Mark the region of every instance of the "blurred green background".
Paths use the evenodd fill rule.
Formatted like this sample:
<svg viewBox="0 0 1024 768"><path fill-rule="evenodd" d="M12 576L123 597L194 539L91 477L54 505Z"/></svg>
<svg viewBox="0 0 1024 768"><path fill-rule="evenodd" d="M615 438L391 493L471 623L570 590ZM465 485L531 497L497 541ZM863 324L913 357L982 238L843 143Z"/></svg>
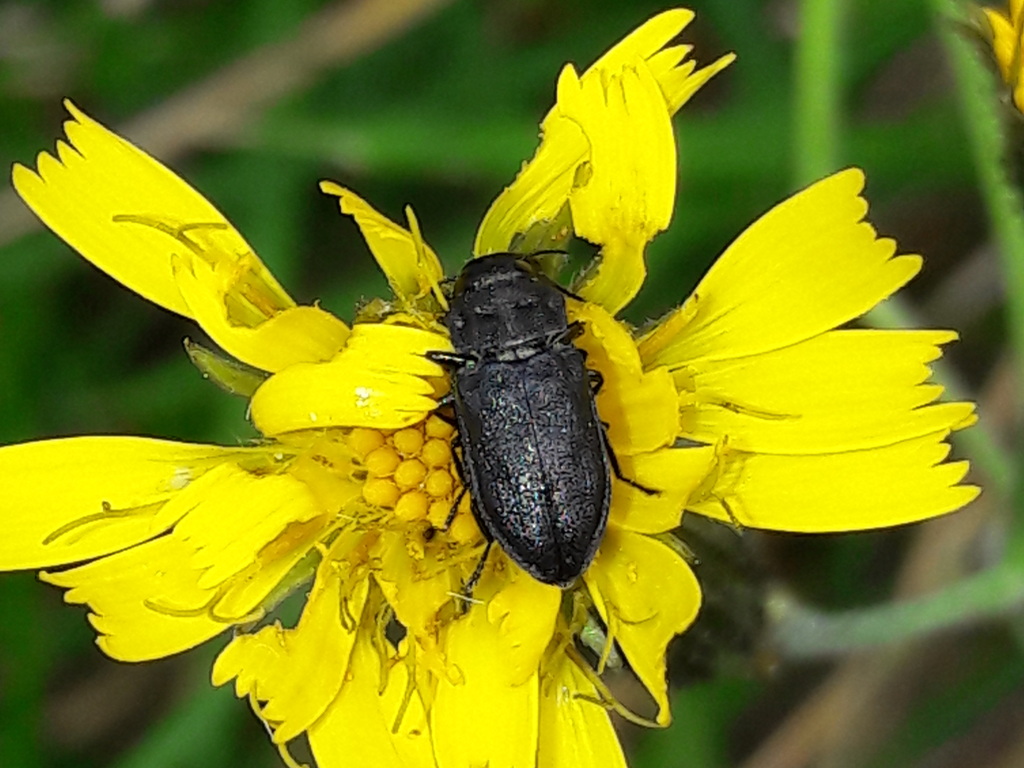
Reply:
<svg viewBox="0 0 1024 768"><path fill-rule="evenodd" d="M1018 615L1024 599L1014 518L1017 393L1013 351L1024 348L1024 228L1012 164L1003 163L1001 125L1011 137L1018 127L970 45L945 16L958 6L938 0L709 0L691 3L699 18L682 34L702 63L734 50L740 59L698 94L677 118L681 182L673 227L650 248L651 280L627 316L639 322L681 302L714 257L756 216L812 179L851 164L866 169L874 225L927 258L922 277L868 322L957 328L963 340L950 351L943 379L979 402L984 423L955 448L973 460L986 495L958 516L896 531L819 538L692 530L709 593L705 621L672 652L676 720L668 732L623 728L632 765L754 768L1024 766L1024 636ZM27 0L0 4L0 166L31 161L60 134L63 96L163 160L217 204L300 302L316 300L348 320L357 301L382 294L386 287L354 226L316 187L328 177L356 190L394 219L411 203L429 240L452 272L467 258L476 224L491 200L535 149L538 121L552 103L556 73L567 60L583 66L664 5L624 0L359 1ZM123 433L231 443L251 436L242 404L202 381L181 350L182 337L203 338L196 327L139 299L88 265L35 222L8 188L0 193L0 443L81 433ZM120 665L99 654L81 608L63 608L59 590L41 585L29 573L0 576L0 764L5 768L276 766L281 762L246 705L206 682L214 647L146 665ZM902 607L889 601L934 595Z"/></svg>

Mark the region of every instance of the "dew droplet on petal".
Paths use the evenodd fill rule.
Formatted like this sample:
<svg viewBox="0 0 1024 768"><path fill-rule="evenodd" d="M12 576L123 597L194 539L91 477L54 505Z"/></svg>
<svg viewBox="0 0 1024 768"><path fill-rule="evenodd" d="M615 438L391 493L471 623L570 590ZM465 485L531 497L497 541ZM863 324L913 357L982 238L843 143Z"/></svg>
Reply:
<svg viewBox="0 0 1024 768"><path fill-rule="evenodd" d="M180 490L186 487L193 479L191 470L187 467L177 467L174 472L169 483L170 490Z"/></svg>

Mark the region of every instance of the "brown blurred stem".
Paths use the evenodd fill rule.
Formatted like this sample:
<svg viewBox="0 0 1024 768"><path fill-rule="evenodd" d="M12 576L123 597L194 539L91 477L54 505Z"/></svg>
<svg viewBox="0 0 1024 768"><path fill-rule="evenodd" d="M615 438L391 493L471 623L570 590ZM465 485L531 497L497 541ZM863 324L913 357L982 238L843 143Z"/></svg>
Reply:
<svg viewBox="0 0 1024 768"><path fill-rule="evenodd" d="M279 99L309 86L321 73L353 60L398 35L452 0L350 0L330 5L305 20L292 36L256 49L119 126L115 130L162 161L174 161L196 148L229 141ZM0 192L0 247L41 225L11 189Z"/></svg>

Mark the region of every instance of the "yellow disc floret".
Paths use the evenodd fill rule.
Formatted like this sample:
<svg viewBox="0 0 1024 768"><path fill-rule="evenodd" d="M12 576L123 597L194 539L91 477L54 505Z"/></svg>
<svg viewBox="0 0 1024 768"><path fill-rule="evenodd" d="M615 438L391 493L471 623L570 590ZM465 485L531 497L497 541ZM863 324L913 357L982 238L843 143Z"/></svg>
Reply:
<svg viewBox="0 0 1024 768"><path fill-rule="evenodd" d="M478 542L480 534L472 514L468 495L464 494L453 517L452 511L462 489L454 463L451 441L455 434L454 428L435 414L419 424L394 431L358 428L348 431L345 441L365 475L362 479L361 498L370 509L383 511L399 524L421 523L410 531L410 538L421 539L425 523L430 530L444 532L440 540L448 544L463 545Z"/></svg>

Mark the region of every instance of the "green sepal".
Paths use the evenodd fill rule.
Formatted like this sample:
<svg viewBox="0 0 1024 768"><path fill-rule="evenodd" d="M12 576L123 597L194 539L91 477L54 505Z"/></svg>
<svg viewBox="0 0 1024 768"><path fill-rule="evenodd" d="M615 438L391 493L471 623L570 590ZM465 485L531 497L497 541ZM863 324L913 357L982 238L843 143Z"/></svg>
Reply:
<svg viewBox="0 0 1024 768"><path fill-rule="evenodd" d="M191 361L206 379L211 381L224 391L234 395L250 398L256 390L268 377L267 373L217 353L187 338L183 341L185 349Z"/></svg>

